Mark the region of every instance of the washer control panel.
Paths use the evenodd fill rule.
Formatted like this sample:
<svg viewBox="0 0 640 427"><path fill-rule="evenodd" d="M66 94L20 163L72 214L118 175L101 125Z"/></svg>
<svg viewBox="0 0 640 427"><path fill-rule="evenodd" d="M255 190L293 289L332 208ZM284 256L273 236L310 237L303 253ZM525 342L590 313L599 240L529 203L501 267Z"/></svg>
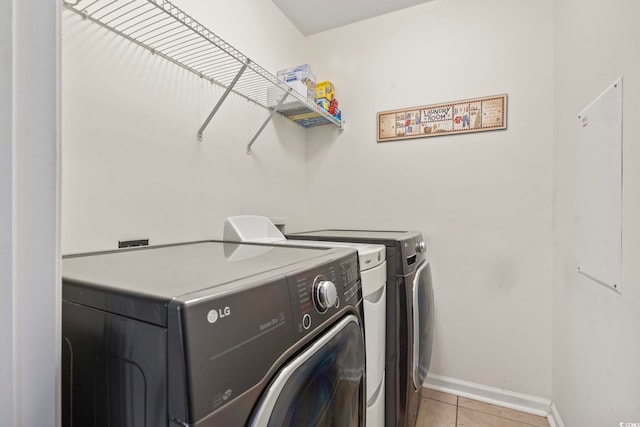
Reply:
<svg viewBox="0 0 640 427"><path fill-rule="evenodd" d="M323 276L317 276L314 281L313 290L313 299L315 308L319 313L323 313L333 306L339 307L339 301L335 283L330 280L328 280Z"/></svg>
<svg viewBox="0 0 640 427"><path fill-rule="evenodd" d="M356 297L356 303L361 299L361 283L357 257L342 262L340 265L340 269L343 281L346 285L343 291L345 300L352 300Z"/></svg>
<svg viewBox="0 0 640 427"><path fill-rule="evenodd" d="M346 257L337 262L330 262L320 267L304 271L288 277L289 288L292 301L295 333L300 337L307 334L346 305L356 306L362 297L361 286L357 265L357 258L355 254L351 257Z"/></svg>

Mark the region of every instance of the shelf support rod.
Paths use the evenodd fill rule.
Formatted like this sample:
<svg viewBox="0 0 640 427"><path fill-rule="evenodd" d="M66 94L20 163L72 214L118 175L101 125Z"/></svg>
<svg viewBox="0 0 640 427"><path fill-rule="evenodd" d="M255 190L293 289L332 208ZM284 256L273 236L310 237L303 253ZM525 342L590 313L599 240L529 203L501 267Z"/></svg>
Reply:
<svg viewBox="0 0 640 427"><path fill-rule="evenodd" d="M247 67L250 61L248 58L246 63L244 63L219 100L211 112L198 131L197 136L198 141L203 141L203 133L206 128L211 120L227 97L231 92L233 88L240 78Z"/></svg>
<svg viewBox="0 0 640 427"><path fill-rule="evenodd" d="M251 147L267 125L272 119L274 115L279 109L291 92L293 88L290 87L288 90L280 100L276 106L270 111L269 115L265 121L258 130L251 140L247 146L246 152L247 156L251 154Z"/></svg>

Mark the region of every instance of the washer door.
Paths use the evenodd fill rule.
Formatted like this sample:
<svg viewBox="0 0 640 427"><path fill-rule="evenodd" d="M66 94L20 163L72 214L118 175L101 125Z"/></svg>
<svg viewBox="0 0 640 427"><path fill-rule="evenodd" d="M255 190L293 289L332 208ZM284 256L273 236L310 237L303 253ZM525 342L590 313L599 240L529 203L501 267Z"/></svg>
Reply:
<svg viewBox="0 0 640 427"><path fill-rule="evenodd" d="M365 357L364 336L358 319L353 315L349 315L316 340L309 347L283 367L267 389L260 401L249 425L257 427L308 426L364 427L365 395Z"/></svg>
<svg viewBox="0 0 640 427"><path fill-rule="evenodd" d="M414 386L417 390L421 388L427 376L431 359L433 339L433 290L430 265L426 260L419 267L416 272L413 282L413 375Z"/></svg>

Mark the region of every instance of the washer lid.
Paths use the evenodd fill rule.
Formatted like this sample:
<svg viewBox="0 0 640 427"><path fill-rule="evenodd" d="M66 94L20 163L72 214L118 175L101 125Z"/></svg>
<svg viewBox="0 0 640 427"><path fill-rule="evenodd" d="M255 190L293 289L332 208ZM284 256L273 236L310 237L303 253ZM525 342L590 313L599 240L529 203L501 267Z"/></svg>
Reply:
<svg viewBox="0 0 640 427"><path fill-rule="evenodd" d="M316 259L331 252L328 247L306 247L302 248L273 245L212 241L195 242L117 250L104 252L64 256L62 263L62 280L79 282L107 289L142 294L153 295L168 300L183 295L206 289L211 289L224 284L282 268L292 270L298 269L294 265Z"/></svg>
<svg viewBox="0 0 640 427"><path fill-rule="evenodd" d="M63 300L166 326L166 306L173 299L181 300L199 292L214 295L230 291L237 283L260 283L305 268L318 265L331 259L354 253L352 249L321 247L304 247L209 241L125 249L104 252L64 256L62 262Z"/></svg>
<svg viewBox="0 0 640 427"><path fill-rule="evenodd" d="M286 240L277 243L293 246L332 248L352 248L357 250L360 264L360 270L363 271L373 268L383 263L386 257L386 250L385 245L359 243L337 242L330 241L300 240Z"/></svg>
<svg viewBox="0 0 640 427"><path fill-rule="evenodd" d="M415 231L397 231L375 230L360 230L338 229L326 229L286 234L287 239L322 240L341 241L367 243L378 244L383 244L388 247L400 247L403 242L418 238L421 240L421 232Z"/></svg>

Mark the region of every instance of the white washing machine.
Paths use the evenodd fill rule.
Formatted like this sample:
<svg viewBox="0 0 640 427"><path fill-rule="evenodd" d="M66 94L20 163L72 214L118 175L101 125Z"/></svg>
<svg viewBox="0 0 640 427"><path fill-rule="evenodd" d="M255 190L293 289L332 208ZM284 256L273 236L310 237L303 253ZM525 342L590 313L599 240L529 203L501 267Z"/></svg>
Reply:
<svg viewBox="0 0 640 427"><path fill-rule="evenodd" d="M414 231L360 230L326 229L286 235L290 243L298 239L309 241L334 241L385 245L387 258L387 308L385 384L386 394L385 415L387 427L415 427L421 404L421 389L429 370L433 344L434 310L434 293L430 263L427 259L426 248L421 232Z"/></svg>
<svg viewBox="0 0 640 427"><path fill-rule="evenodd" d="M244 215L226 218L224 229L224 241L258 242L296 246L321 247L344 247L356 249L358 253L360 272L364 302L364 321L366 356L366 398L367 402L366 419L366 427L383 427L385 423L385 360L386 318L386 281L387 277L386 252L385 245L336 242L295 240L289 242L268 218L260 216Z"/></svg>

